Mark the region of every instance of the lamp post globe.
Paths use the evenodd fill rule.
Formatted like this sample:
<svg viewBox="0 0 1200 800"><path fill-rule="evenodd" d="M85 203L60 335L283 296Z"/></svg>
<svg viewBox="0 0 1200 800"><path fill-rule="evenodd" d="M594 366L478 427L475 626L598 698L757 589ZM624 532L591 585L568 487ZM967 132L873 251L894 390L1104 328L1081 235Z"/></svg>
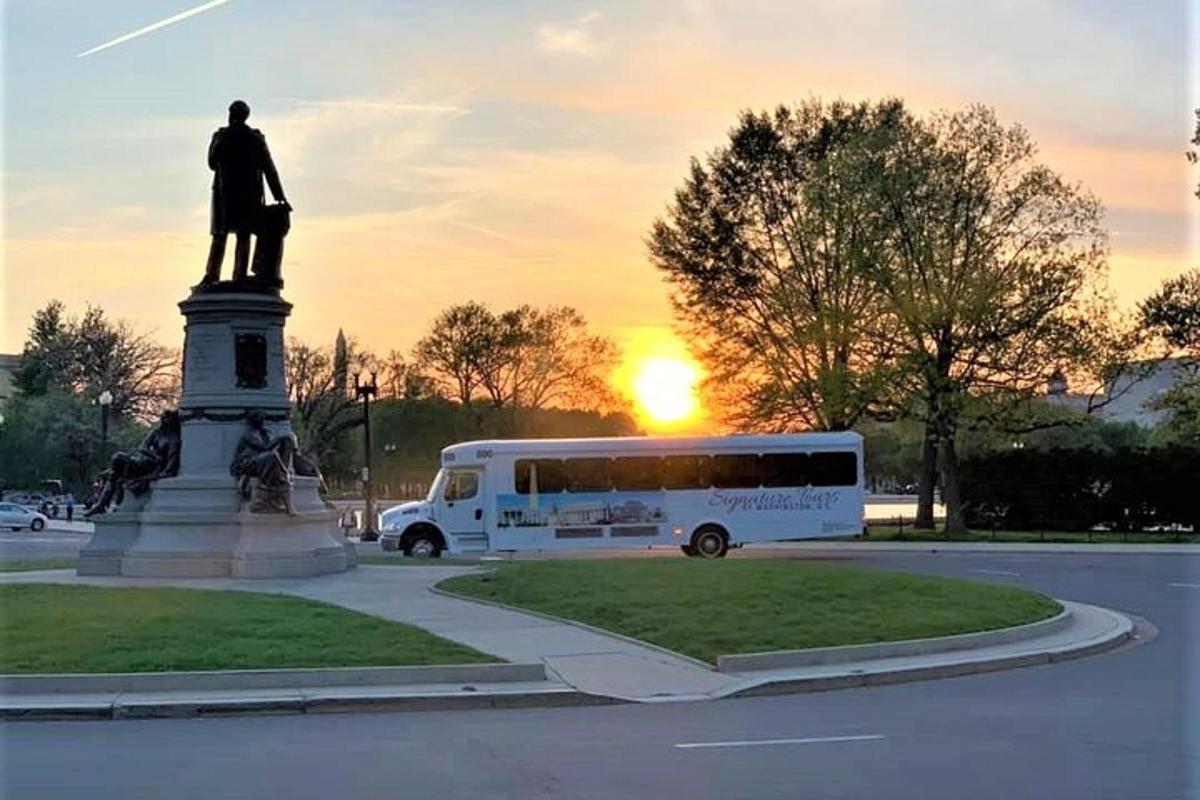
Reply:
<svg viewBox="0 0 1200 800"><path fill-rule="evenodd" d="M100 454L101 464L107 460L108 421L109 409L114 399L112 393L106 389L100 393L97 399L98 404L100 407L100 431L101 435Z"/></svg>

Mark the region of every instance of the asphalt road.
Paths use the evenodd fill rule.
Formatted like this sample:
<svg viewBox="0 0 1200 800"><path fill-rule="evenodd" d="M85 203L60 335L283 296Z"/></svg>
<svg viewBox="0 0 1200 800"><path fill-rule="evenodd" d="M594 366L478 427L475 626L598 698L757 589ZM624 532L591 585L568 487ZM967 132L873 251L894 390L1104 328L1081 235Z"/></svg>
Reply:
<svg viewBox="0 0 1200 800"><path fill-rule="evenodd" d="M74 558L81 547L87 543L91 536L89 532L73 532L54 530L45 530L38 532L27 530L16 532L6 529L0 533L0 560Z"/></svg>
<svg viewBox="0 0 1200 800"><path fill-rule="evenodd" d="M889 553L854 558L859 564L1020 584L1067 599L1106 605L1150 619L1159 631L1150 641L1097 657L1056 665L916 684L701 703L554 709L62 723L11 723L0 726L0 779L4 798L248 797L329 798L834 798L1013 798L1159 800L1200 797L1200 555Z"/></svg>

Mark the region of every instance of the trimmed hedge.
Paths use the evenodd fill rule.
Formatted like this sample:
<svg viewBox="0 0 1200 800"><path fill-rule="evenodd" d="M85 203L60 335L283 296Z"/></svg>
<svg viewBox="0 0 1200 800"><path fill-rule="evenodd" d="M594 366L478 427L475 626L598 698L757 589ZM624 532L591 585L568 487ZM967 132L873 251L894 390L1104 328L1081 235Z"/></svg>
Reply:
<svg viewBox="0 0 1200 800"><path fill-rule="evenodd" d="M981 529L1083 531L1098 527L1119 531L1134 531L1179 525L1200 532L1200 448L1176 447L1106 451L1082 450L1016 450L987 453L965 460L960 467L965 522L969 527Z"/></svg>

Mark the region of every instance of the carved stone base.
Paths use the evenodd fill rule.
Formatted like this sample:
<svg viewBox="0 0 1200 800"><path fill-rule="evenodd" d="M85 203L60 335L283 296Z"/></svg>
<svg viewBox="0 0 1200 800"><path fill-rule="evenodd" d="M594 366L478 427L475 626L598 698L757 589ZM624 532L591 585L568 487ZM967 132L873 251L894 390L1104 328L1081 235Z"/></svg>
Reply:
<svg viewBox="0 0 1200 800"><path fill-rule="evenodd" d="M253 578L306 577L342 571L356 564L354 551L337 524L338 512L325 507L316 493L316 478L296 477L293 491L296 514L254 513L242 499L236 481L226 476L167 478L157 483L144 507L137 510L122 509L96 518L96 533L80 555L79 574L142 577L222 577Z"/></svg>
<svg viewBox="0 0 1200 800"><path fill-rule="evenodd" d="M183 385L180 402L182 443L179 476L155 481L147 494L139 498L128 492L118 509L95 517L96 533L80 553L79 574L160 577L306 577L345 570L356 563L355 552L337 524L337 514L320 500L317 477L294 476L291 497L293 513L253 513L252 503L244 502L237 481L228 472L250 410L262 411L273 435L289 432L289 401L284 372L284 323L292 306L274 294L250 292L243 285L211 287L193 294L179 305L186 318Z"/></svg>

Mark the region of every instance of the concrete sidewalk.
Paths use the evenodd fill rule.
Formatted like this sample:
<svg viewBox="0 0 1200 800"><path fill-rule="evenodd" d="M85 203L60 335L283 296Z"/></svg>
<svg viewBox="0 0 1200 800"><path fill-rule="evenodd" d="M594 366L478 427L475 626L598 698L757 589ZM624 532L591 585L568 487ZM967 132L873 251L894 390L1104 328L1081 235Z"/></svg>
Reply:
<svg viewBox="0 0 1200 800"><path fill-rule="evenodd" d="M720 673L707 664L648 645L564 621L446 596L430 591L442 579L475 571L473 567L363 566L352 572L305 579L242 581L230 579L153 579L80 577L67 570L0 574L0 583L55 583L106 586L169 586L288 594L318 600L417 626L444 637L518 663L545 663L549 680L544 687L547 704L566 702L566 691L611 701L660 702L700 700L776 691L810 691L943 677L1064 660L1116 647L1130 636L1133 624L1124 616L1091 606L1064 603L1071 611L1069 623L1032 638L985 647L892 658L871 658L805 667ZM305 686L290 691L218 692L215 697L237 713L261 709L276 701L284 712L306 709ZM383 704L389 695L419 694L462 698L462 686L424 687L336 687L347 704L369 704L373 692ZM169 698L91 698L89 702L116 706L174 704L185 710L197 705L181 692ZM13 697L5 697L0 703L12 709Z"/></svg>
<svg viewBox="0 0 1200 800"><path fill-rule="evenodd" d="M318 600L426 629L435 634L514 662L544 662L551 676L590 694L639 699L668 695L691 697L709 694L732 684L731 679L692 659L570 624L524 613L435 594L429 588L443 579L476 571L474 567L360 566L355 571L306 579L281 579L248 581L229 579L161 579L81 577L68 570L0 574L0 583L59 583L102 586L164 586L287 594Z"/></svg>

